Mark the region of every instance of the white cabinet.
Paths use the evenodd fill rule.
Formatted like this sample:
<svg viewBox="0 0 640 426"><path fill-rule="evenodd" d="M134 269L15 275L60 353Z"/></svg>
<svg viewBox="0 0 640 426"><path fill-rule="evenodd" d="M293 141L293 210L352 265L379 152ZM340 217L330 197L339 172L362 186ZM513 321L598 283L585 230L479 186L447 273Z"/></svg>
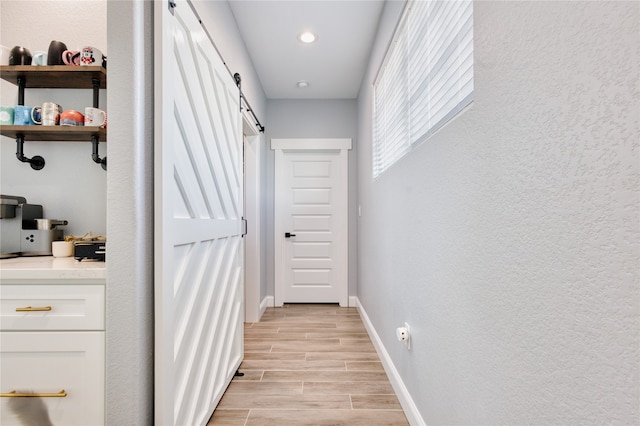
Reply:
<svg viewBox="0 0 640 426"><path fill-rule="evenodd" d="M38 399L31 397L0 397L0 425L23 425L12 409L17 404L33 416L38 410L29 405L43 403L52 424L57 426L74 425L83 426L100 425L104 424L104 332L4 332L0 333L0 388L3 395L12 392L46 394ZM45 424L40 416L36 424Z"/></svg>
<svg viewBox="0 0 640 426"><path fill-rule="evenodd" d="M0 331L14 330L104 330L104 285L2 285L0 289Z"/></svg>
<svg viewBox="0 0 640 426"><path fill-rule="evenodd" d="M94 426L104 425L105 375L105 278L104 264L94 270L88 270L89 266L71 260L61 268L50 259L42 258L37 268L30 267L22 270L17 259L0 261L0 364L0 426L31 424L65 426L69 425ZM16 409L28 417L21 419L16 413ZM24 263L35 261L24 259Z"/></svg>

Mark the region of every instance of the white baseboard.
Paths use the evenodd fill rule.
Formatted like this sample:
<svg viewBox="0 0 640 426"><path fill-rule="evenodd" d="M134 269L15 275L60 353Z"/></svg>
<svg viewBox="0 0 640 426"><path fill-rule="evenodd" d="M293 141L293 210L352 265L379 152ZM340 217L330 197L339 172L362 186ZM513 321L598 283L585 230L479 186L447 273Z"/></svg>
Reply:
<svg viewBox="0 0 640 426"><path fill-rule="evenodd" d="M358 305L358 300L357 296L349 296L348 301L348 306L351 307L357 307Z"/></svg>
<svg viewBox="0 0 640 426"><path fill-rule="evenodd" d="M412 425L421 426L426 424L422 418L413 400L392 361L382 342L362 305L357 297L353 297L355 303L353 306L357 306L362 320L371 340L382 363L385 371L404 411L408 421ZM350 298L350 307L351 305L351 296Z"/></svg>
<svg viewBox="0 0 640 426"><path fill-rule="evenodd" d="M274 297L272 296L265 296L265 298L261 301L260 306L260 312L259 316L262 317L268 306L269 307L273 307L274 305Z"/></svg>

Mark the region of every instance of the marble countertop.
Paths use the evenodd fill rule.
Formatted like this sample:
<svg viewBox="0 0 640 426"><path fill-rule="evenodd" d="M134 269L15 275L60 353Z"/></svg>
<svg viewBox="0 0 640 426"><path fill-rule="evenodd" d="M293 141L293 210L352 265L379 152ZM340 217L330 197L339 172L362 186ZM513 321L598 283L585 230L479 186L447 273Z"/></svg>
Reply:
<svg viewBox="0 0 640 426"><path fill-rule="evenodd" d="M84 282L91 281L100 281L104 282L106 279L106 263L97 261L77 261L73 257L55 258L51 256L37 256L33 257L20 257L0 260L0 282L4 284L10 284L14 282L50 280L60 281L61 280L73 282L75 280L80 280Z"/></svg>

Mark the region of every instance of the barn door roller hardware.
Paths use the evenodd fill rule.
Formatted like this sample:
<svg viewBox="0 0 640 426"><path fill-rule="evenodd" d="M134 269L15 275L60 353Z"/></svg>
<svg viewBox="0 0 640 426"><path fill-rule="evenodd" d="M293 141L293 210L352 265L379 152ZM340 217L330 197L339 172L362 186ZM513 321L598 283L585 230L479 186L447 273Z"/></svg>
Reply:
<svg viewBox="0 0 640 426"><path fill-rule="evenodd" d="M247 108L247 112L251 114L256 123L255 123L261 133L264 133L265 128L260 122L243 93L241 89L241 77L239 73L235 73L233 76L238 87L239 88L241 103L244 102Z"/></svg>

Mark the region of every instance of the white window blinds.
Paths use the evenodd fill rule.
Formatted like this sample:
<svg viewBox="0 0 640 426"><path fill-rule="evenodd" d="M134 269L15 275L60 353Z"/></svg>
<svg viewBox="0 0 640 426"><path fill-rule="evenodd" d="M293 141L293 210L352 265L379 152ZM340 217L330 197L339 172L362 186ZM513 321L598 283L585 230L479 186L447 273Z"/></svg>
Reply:
<svg viewBox="0 0 640 426"><path fill-rule="evenodd" d="M422 142L452 118L473 100L473 37L472 0L416 0L410 1L403 15L374 86L373 147L373 177L377 177L392 164L408 152L414 144Z"/></svg>

